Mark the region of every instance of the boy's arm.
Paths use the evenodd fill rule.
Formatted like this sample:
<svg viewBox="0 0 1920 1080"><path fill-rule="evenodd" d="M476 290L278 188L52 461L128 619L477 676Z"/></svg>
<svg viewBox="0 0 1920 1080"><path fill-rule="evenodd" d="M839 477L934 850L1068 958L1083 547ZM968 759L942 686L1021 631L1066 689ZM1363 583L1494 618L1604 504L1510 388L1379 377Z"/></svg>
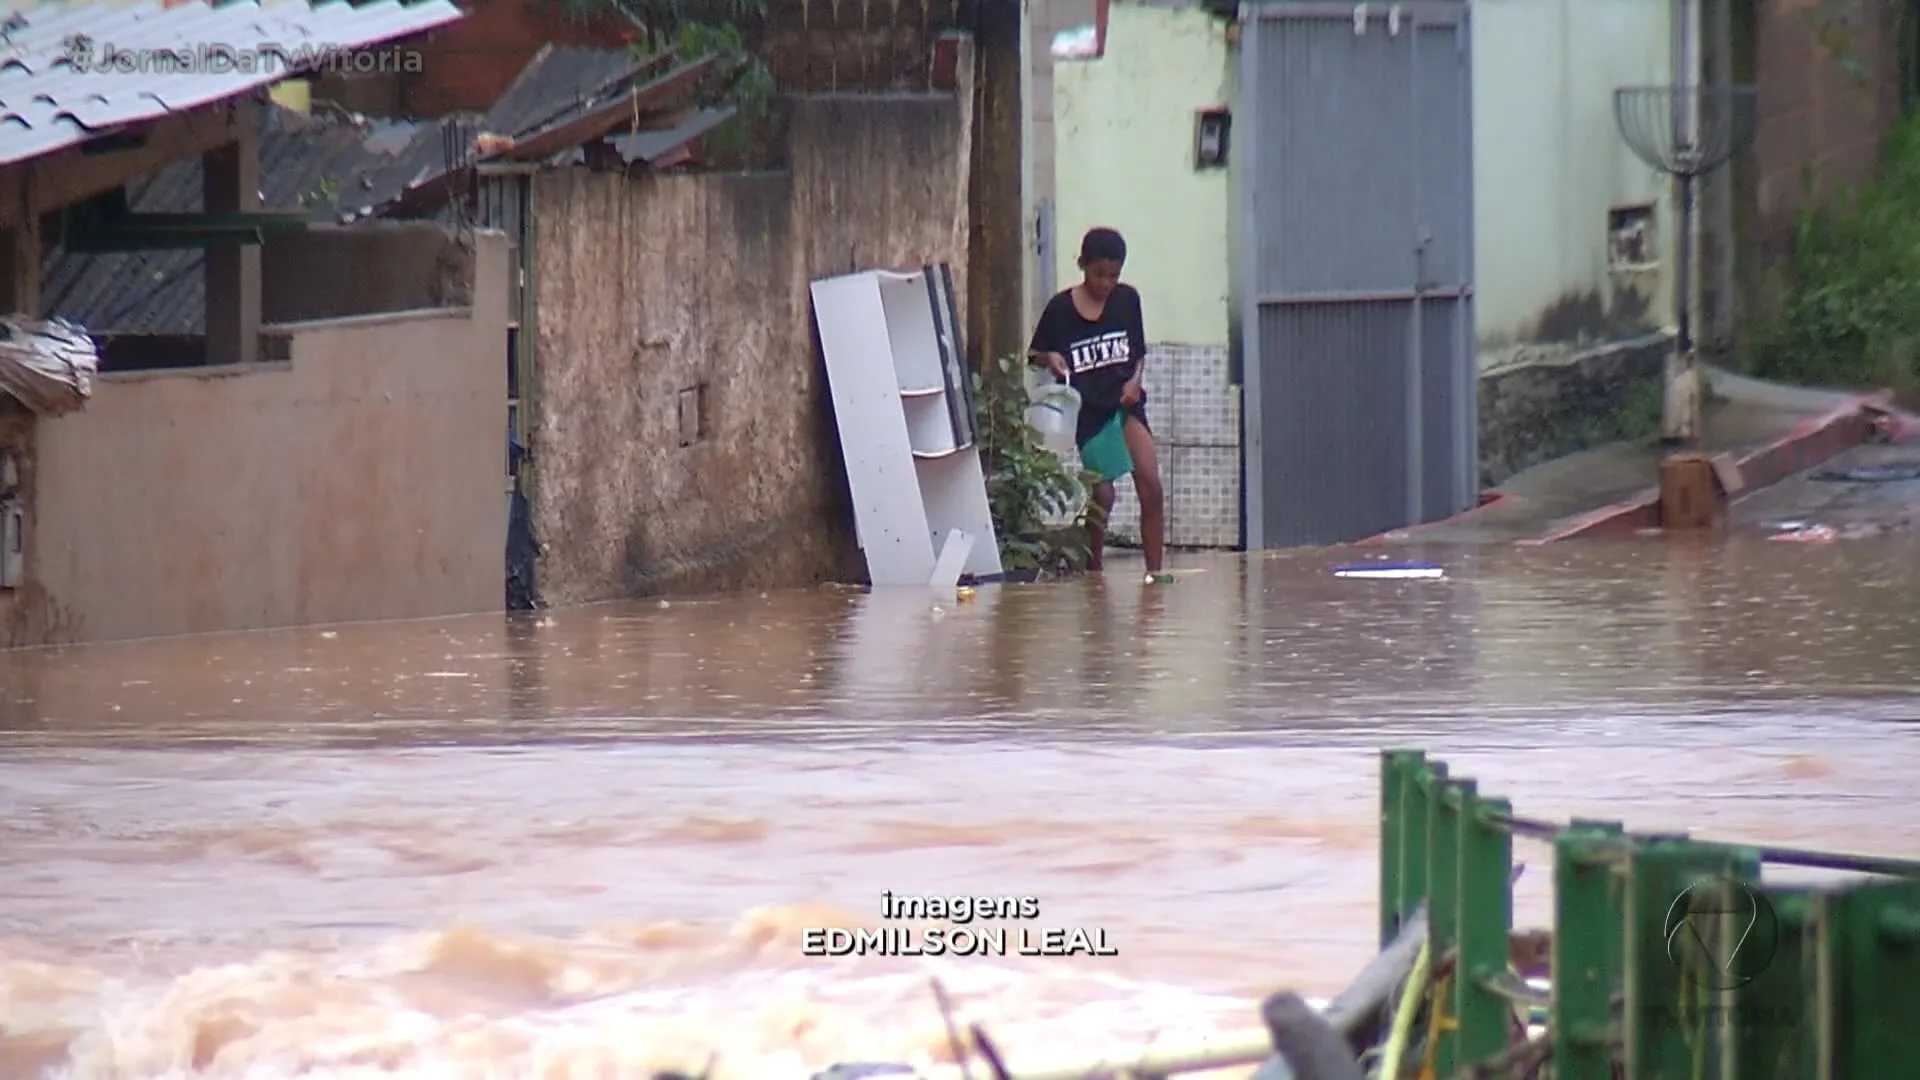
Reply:
<svg viewBox="0 0 1920 1080"><path fill-rule="evenodd" d="M1132 370L1130 381L1137 383L1142 379L1147 352L1146 338L1144 332L1142 306L1138 290L1132 290L1133 294L1132 310L1128 332L1129 349L1132 359Z"/></svg>

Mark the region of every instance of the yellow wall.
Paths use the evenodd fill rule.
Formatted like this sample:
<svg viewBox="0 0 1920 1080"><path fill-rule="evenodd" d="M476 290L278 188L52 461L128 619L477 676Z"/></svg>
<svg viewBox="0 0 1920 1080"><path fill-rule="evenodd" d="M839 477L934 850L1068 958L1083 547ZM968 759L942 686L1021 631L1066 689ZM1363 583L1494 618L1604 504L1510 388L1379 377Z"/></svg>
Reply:
<svg viewBox="0 0 1920 1080"><path fill-rule="evenodd" d="M1154 343L1225 348L1228 329L1228 185L1226 169L1194 170L1193 146L1196 111L1229 103L1229 56L1221 23L1197 9L1155 8L1116 2L1111 9L1105 57L1090 61L1056 61L1054 68L1056 219L1056 283L1063 288L1080 278L1075 262L1080 238L1088 228L1101 224L1121 230L1130 248L1124 277L1142 291L1148 339Z"/></svg>
<svg viewBox="0 0 1920 1080"><path fill-rule="evenodd" d="M1485 367L1511 359L1509 346L1532 339L1543 311L1595 293L1610 306L1619 287L1649 296L1654 322L1670 323L1670 271L1675 231L1670 181L1638 161L1616 131L1612 102L1614 86L1670 82L1671 0L1477 0L1473 14L1477 334ZM1199 9L1154 7L1114 0L1104 58L1054 62L1056 281L1061 287L1077 279L1074 257L1083 230L1098 223L1120 228L1131 245L1126 276L1143 291L1150 339L1157 343L1223 347L1227 341L1230 260L1226 240L1233 215L1225 170L1195 171L1191 165L1194 112L1231 101L1231 54L1220 23ZM1610 272L1606 226L1609 207L1652 202L1657 262L1651 271Z"/></svg>

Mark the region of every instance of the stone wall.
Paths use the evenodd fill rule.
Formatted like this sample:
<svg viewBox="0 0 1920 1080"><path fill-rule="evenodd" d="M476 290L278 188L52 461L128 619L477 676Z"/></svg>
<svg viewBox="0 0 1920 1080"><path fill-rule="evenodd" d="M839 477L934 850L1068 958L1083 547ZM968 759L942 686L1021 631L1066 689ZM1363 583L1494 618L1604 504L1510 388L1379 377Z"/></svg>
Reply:
<svg viewBox="0 0 1920 1080"><path fill-rule="evenodd" d="M535 184L537 340L532 439L535 528L546 552L537 574L541 596L552 604L646 594L794 585L859 574L850 504L811 314L809 281L859 270L950 263L959 297L967 296L969 109L965 93L797 98L789 131L790 173L625 176L576 168L541 175Z"/></svg>

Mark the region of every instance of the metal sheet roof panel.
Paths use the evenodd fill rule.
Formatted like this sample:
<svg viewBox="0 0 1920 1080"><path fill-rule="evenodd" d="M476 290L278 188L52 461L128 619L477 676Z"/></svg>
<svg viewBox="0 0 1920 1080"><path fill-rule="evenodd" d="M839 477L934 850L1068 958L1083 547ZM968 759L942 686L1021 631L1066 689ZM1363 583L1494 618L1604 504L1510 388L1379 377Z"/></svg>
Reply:
<svg viewBox="0 0 1920 1080"><path fill-rule="evenodd" d="M169 7L152 0L127 5L40 6L29 12L0 48L0 126L0 166L23 161L62 149L106 130L241 96L297 73L298 66L327 63L332 55L379 45L451 23L465 16L450 0L381 0L359 7L342 0L288 0L263 5L259 0L234 0L216 7L199 0ZM89 38L93 52L88 62L74 63L72 40L77 35ZM122 64L108 64L108 49L128 57Z"/></svg>

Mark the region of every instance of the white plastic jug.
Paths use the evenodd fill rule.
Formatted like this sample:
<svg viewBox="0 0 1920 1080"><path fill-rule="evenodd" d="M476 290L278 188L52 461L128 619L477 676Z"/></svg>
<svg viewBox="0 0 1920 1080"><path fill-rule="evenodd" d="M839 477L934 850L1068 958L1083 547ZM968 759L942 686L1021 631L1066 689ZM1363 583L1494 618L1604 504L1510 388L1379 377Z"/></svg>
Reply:
<svg viewBox="0 0 1920 1080"><path fill-rule="evenodd" d="M1078 391L1066 384L1048 384L1037 389L1034 402L1027 411L1028 422L1040 432L1042 445L1062 456L1070 455L1076 449L1075 436L1081 400Z"/></svg>

